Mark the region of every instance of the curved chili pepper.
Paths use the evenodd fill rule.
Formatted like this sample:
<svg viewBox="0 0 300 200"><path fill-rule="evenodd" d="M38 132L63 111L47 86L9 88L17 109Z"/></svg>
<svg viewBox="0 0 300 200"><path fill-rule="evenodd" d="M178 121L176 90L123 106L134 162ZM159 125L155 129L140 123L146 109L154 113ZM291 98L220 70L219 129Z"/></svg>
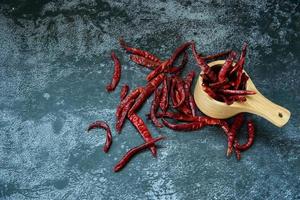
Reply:
<svg viewBox="0 0 300 200"><path fill-rule="evenodd" d="M206 63L204 59L201 58L198 54L196 50L195 44L193 41L192 45L192 49L193 55L199 67L200 67L204 74L206 74L212 82L216 82L217 78L216 74L214 73Z"/></svg>
<svg viewBox="0 0 300 200"><path fill-rule="evenodd" d="M257 93L255 91L243 90L235 90L223 89L219 89L218 91L225 94L240 95L253 95Z"/></svg>
<svg viewBox="0 0 300 200"><path fill-rule="evenodd" d="M98 128L102 128L106 130L106 141L104 146L103 149L104 152L107 153L112 143L112 136L111 131L109 126L106 122L102 121L95 121L94 123L90 124L87 130L88 132L93 129Z"/></svg>
<svg viewBox="0 0 300 200"><path fill-rule="evenodd" d="M253 145L255 134L255 130L253 121L249 120L247 123L248 135L248 139L246 143L242 145L239 145L239 143L236 147L238 150L243 151L247 150L248 149Z"/></svg>
<svg viewBox="0 0 300 200"><path fill-rule="evenodd" d="M144 89L139 96L135 103L132 107L129 112L129 116L130 115L142 106L143 104L147 99L161 83L163 80L165 76L164 74L159 74L159 75L152 80L153 81L148 82L148 83Z"/></svg>
<svg viewBox="0 0 300 200"><path fill-rule="evenodd" d="M153 139L151 134L143 120L136 114L134 113L130 115L128 115L128 117L131 122L135 127L138 131L145 142L148 142L152 140ZM151 152L154 157L156 156L157 152L155 145L154 145L150 147Z"/></svg>
<svg viewBox="0 0 300 200"><path fill-rule="evenodd" d="M146 58L142 56L136 55L130 55L130 59L135 63L139 65L143 66L149 69L154 69L161 64L160 62L156 62L150 59Z"/></svg>
<svg viewBox="0 0 300 200"><path fill-rule="evenodd" d="M151 105L150 112L150 116L153 123L156 127L160 128L164 127L163 126L158 120L156 117L156 113L159 107L160 99L161 95L161 91L160 89L156 89L155 91L153 100Z"/></svg>
<svg viewBox="0 0 300 200"><path fill-rule="evenodd" d="M231 156L230 155L232 152L233 146L235 139L237 131L240 129L244 121L244 117L243 113L239 113L241 114L236 115L234 119L234 121L230 129L228 136L228 141L227 156Z"/></svg>
<svg viewBox="0 0 300 200"><path fill-rule="evenodd" d="M234 60L236 56L236 52L232 51L229 56L226 60L219 72L218 77L218 81L220 81L221 82L226 80L227 74L227 73L232 66L233 60Z"/></svg>
<svg viewBox="0 0 300 200"><path fill-rule="evenodd" d="M151 60L155 62L161 62L159 58L156 56L148 52L137 48L129 47L126 43L122 37L120 39L119 37L119 42L121 47L125 49L126 51L136 55L142 56Z"/></svg>
<svg viewBox="0 0 300 200"><path fill-rule="evenodd" d="M182 124L173 124L164 119L162 119L163 124L167 127L174 130L181 131L191 131L198 130L205 126L206 125L202 122L194 122Z"/></svg>
<svg viewBox="0 0 300 200"><path fill-rule="evenodd" d="M187 105L183 103L183 104L178 107L176 107L176 111L177 109L178 111L183 113L187 115L191 115L192 113L191 108L187 106ZM178 102L183 98L181 98L179 93L176 89L175 91L175 97L176 101L174 101L177 105L178 103L176 102Z"/></svg>
<svg viewBox="0 0 300 200"><path fill-rule="evenodd" d="M152 139L149 141L143 144L133 148L129 150L115 166L114 168L114 172L118 172L119 171L127 164L134 155L143 150L153 145L157 142L163 139L165 139L165 137L161 137L163 136L156 138Z"/></svg>
<svg viewBox="0 0 300 200"><path fill-rule="evenodd" d="M189 105L190 108L193 116L196 116L196 104L193 97L190 92L191 87L193 80L195 76L195 72L193 71L192 71L188 73L184 81L185 82L184 87L186 99L186 104Z"/></svg>
<svg viewBox="0 0 300 200"><path fill-rule="evenodd" d="M226 80L222 80L224 81L214 82L216 83L210 83L208 86L212 89L216 89L224 86L229 82Z"/></svg>
<svg viewBox="0 0 300 200"><path fill-rule="evenodd" d="M191 45L192 45L192 42L185 42L187 43L183 43L182 45L175 49L174 53L172 55L168 61L169 61L168 64L170 66L172 66L179 55L184 51Z"/></svg>
<svg viewBox="0 0 300 200"><path fill-rule="evenodd" d="M150 81L158 75L164 72L167 68L168 66L169 68L168 60L163 62L162 63L147 75L146 80L149 81Z"/></svg>
<svg viewBox="0 0 300 200"><path fill-rule="evenodd" d="M173 108L177 108L179 107L185 102L186 96L184 88L184 82L179 78L174 79L176 80L176 88L178 92L180 98L177 100L177 104L175 106L173 103Z"/></svg>
<svg viewBox="0 0 300 200"><path fill-rule="evenodd" d="M116 117L118 120L121 115L123 107L132 99L136 99L144 89L145 88L139 87L138 87L129 94L121 101L116 110Z"/></svg>
<svg viewBox="0 0 300 200"><path fill-rule="evenodd" d="M167 70L165 71L172 74L174 74L179 75L180 71L181 73L182 71L185 67L188 62L188 55L185 51L184 54L181 64L177 67L174 67L170 68Z"/></svg>
<svg viewBox="0 0 300 200"><path fill-rule="evenodd" d="M119 60L114 52L111 52L111 57L114 62L114 72L112 80L110 84L106 86L106 90L109 92L113 91L117 86L120 80L121 76L121 65Z"/></svg>
<svg viewBox="0 0 300 200"><path fill-rule="evenodd" d="M121 114L121 116L117 119L116 126L116 130L118 133L121 132L122 127L125 121L126 117L128 113L135 101L135 99L130 99L127 103L123 108Z"/></svg>
<svg viewBox="0 0 300 200"><path fill-rule="evenodd" d="M120 94L120 99L123 100L126 96L129 90L129 86L126 84L125 83L122 87Z"/></svg>
<svg viewBox="0 0 300 200"><path fill-rule="evenodd" d="M243 68L243 67L245 60L247 48L247 45L248 47L247 43L244 43L242 48L242 52L238 61L231 71L230 71L229 75L232 75L234 73L241 67Z"/></svg>
<svg viewBox="0 0 300 200"><path fill-rule="evenodd" d="M165 112L167 111L169 103L168 92L169 94L168 83L168 78L166 77L163 82L161 98L160 104L159 104L162 111Z"/></svg>
<svg viewBox="0 0 300 200"><path fill-rule="evenodd" d="M231 49L229 50L215 54L206 56L204 57L202 57L202 59L207 60L211 60L216 59L222 57L224 57L228 55L233 51ZM201 56L200 54L199 56Z"/></svg>

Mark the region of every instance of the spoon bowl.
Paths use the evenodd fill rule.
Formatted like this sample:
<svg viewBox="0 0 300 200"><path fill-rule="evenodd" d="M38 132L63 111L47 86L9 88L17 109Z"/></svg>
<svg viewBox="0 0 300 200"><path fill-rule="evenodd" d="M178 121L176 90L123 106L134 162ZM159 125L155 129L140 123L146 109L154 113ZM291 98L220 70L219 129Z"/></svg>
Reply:
<svg viewBox="0 0 300 200"><path fill-rule="evenodd" d="M203 90L202 84L203 78L199 75L194 91L194 97L197 107L205 114L211 117L219 119L224 119L229 118L239 113L246 112L258 115L264 118L280 128L287 123L290 117L291 113L287 109L280 106L272 102L262 95L257 89L250 78L250 76L247 82L246 89L257 92L253 95L247 95L245 96L247 100L244 102L234 102L233 104L229 105L223 102L218 101L212 98ZM224 64L225 60L218 60L207 64L211 67L216 66L220 66Z"/></svg>

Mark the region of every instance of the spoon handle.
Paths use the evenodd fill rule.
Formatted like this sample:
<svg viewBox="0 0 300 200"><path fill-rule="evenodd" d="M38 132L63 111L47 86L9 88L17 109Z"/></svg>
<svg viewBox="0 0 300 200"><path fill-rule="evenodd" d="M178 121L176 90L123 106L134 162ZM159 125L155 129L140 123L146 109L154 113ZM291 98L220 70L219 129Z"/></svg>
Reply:
<svg viewBox="0 0 300 200"><path fill-rule="evenodd" d="M269 121L275 125L279 127L281 127L287 123L290 117L291 113L287 109L276 104L272 102L261 94L262 93L258 93L254 95L250 95L247 98L247 102L249 106L247 106L247 112L248 112L259 115Z"/></svg>

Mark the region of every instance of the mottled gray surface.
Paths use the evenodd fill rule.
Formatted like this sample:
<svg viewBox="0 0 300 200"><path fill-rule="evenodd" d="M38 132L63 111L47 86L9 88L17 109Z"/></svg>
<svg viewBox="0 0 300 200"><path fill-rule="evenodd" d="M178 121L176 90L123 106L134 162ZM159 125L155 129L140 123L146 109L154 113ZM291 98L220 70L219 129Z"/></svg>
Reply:
<svg viewBox="0 0 300 200"><path fill-rule="evenodd" d="M194 1L154 1L147 3L143 1L59 0L1 0L0 7L0 191L0 199L194 199L300 199L300 89L300 13L297 1L238 1L228 1L224 3L218 0ZM122 35L132 44L151 51L163 58L169 56L173 49L185 41L192 39L196 41L200 51L204 53L213 53L230 47L238 50L244 41L248 41L250 46L246 69L261 92L275 102L288 108L293 114L288 124L280 129L260 118L253 116L257 129L257 135L254 147L244 153L240 163L233 157L228 160L225 156L226 141L221 130L213 127L192 133L178 133L165 129L157 130L147 122L155 137L161 134L168 136L168 140L161 142L157 160L146 151L134 158L122 172L116 174L112 172L113 166L128 149L143 142L134 129L128 122L120 136L113 131L114 143L108 155L104 154L101 149L105 139L101 131L96 131L92 134L86 134L85 130L88 124L97 119L107 120L113 128L115 107L118 103L120 87L112 94L105 93L104 87L109 82L113 69L109 54L112 49L116 51L123 64L122 79L120 85L127 83L132 87L144 84L147 71L129 63L128 56L118 47L117 38ZM148 105L140 112L142 116L149 109ZM198 69L192 61L188 69Z"/></svg>

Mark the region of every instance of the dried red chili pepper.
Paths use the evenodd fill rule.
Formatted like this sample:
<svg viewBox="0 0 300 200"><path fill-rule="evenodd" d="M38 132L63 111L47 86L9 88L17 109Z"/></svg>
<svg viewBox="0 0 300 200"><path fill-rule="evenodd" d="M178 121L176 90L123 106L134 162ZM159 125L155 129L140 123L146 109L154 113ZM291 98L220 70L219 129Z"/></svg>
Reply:
<svg viewBox="0 0 300 200"><path fill-rule="evenodd" d="M164 112L166 112L168 108L169 102L168 93L169 95L168 78L166 77L163 82L162 91L160 105L161 110Z"/></svg>
<svg viewBox="0 0 300 200"><path fill-rule="evenodd" d="M192 71L188 73L186 77L184 83L185 81L184 87L186 99L187 106L188 104L190 108L193 116L196 116L196 108L197 110L196 105L194 99L190 92L191 87L193 80L195 76L195 72L193 71Z"/></svg>
<svg viewBox="0 0 300 200"><path fill-rule="evenodd" d="M219 89L218 91L224 94L239 95L253 95L257 93L255 91L243 90L235 90L223 89Z"/></svg>
<svg viewBox="0 0 300 200"><path fill-rule="evenodd" d="M162 62L162 63L147 75L146 80L149 81L150 81L158 75L164 72L167 68L168 66L169 68L168 61L169 60Z"/></svg>
<svg viewBox="0 0 300 200"><path fill-rule="evenodd" d="M87 130L88 132L93 129L98 128L102 128L106 130L106 141L104 146L103 149L104 152L107 153L112 143L112 136L111 131L109 126L106 122L102 121L95 121L94 123L90 124Z"/></svg>
<svg viewBox="0 0 300 200"><path fill-rule="evenodd" d="M218 77L218 81L220 81L221 82L226 80L227 74L227 73L232 67L233 60L234 60L236 56L236 52L232 51L229 56L226 60L219 72Z"/></svg>
<svg viewBox="0 0 300 200"><path fill-rule="evenodd" d="M130 115L128 115L128 117L132 124L133 124L140 134L145 142L148 142L152 140L153 139L151 134L143 120L136 114L134 113ZM152 145L150 148L151 152L153 156L156 156L157 152L155 145Z"/></svg>
<svg viewBox="0 0 300 200"><path fill-rule="evenodd" d="M232 152L233 146L235 139L237 131L240 129L244 121L244 115L245 114L241 113L239 114L234 117L234 121L230 129L228 136L228 141L227 156L230 156Z"/></svg>
<svg viewBox="0 0 300 200"><path fill-rule="evenodd" d="M129 86L126 84L125 83L122 87L120 94L120 99L123 100L126 96L129 90Z"/></svg>
<svg viewBox="0 0 300 200"><path fill-rule="evenodd" d="M177 99L177 103L175 106L173 103L173 108L177 108L181 106L185 101L186 96L185 93L184 87L184 83L179 77L175 77L176 84L176 88L178 92L180 98Z"/></svg>
<svg viewBox="0 0 300 200"><path fill-rule="evenodd" d="M116 115L117 121L118 119L121 115L123 107L132 99L136 99L144 89L143 87L138 87L129 94L122 100L117 108L116 113Z"/></svg>
<svg viewBox="0 0 300 200"><path fill-rule="evenodd" d="M185 42L187 43L183 43L182 45L175 49L174 53L172 55L168 61L169 61L168 64L170 66L172 66L173 65L175 61L181 53L185 51L191 44L192 46L192 42Z"/></svg>
<svg viewBox="0 0 300 200"><path fill-rule="evenodd" d="M117 119L116 126L116 130L118 133L121 132L122 127L124 123L128 113L135 101L135 99L130 99L127 103L123 108L121 114L121 116Z"/></svg>
<svg viewBox="0 0 300 200"><path fill-rule="evenodd" d="M247 49L247 43L244 43L242 48L242 52L238 61L231 71L230 71L229 75L232 75L234 73L241 67L243 68L243 66L245 62L246 53Z"/></svg>
<svg viewBox="0 0 300 200"><path fill-rule="evenodd" d="M197 63L203 72L203 73L207 75L209 79L213 82L216 82L217 78L216 74L214 73L206 63L204 59L201 58L198 54L196 50L195 44L193 41L192 45L192 49L193 55Z"/></svg>
<svg viewBox="0 0 300 200"><path fill-rule="evenodd" d="M169 69L165 71L172 74L174 74L179 75L180 71L181 73L182 71L185 67L188 62L188 55L185 51L184 54L181 64L179 65L181 66L169 68Z"/></svg>
<svg viewBox="0 0 300 200"><path fill-rule="evenodd" d="M114 72L112 80L110 84L106 86L107 91L110 92L114 90L118 84L120 80L121 76L121 65L119 60L114 52L111 52L111 57L114 62Z"/></svg>
<svg viewBox="0 0 300 200"><path fill-rule="evenodd" d="M210 87L203 85L203 87L202 85L203 89L211 98L215 99L219 98L218 97L216 94Z"/></svg>
<svg viewBox="0 0 300 200"><path fill-rule="evenodd" d="M239 143L236 147L238 150L243 151L247 150L248 149L253 145L255 134L254 124L253 121L249 120L247 123L248 135L248 139L246 143L242 145L239 145Z"/></svg>
<svg viewBox="0 0 300 200"><path fill-rule="evenodd" d="M119 42L121 47L125 49L126 51L136 55L142 56L151 60L155 62L161 62L159 58L156 56L148 52L137 48L129 47L126 43L123 38L119 38Z"/></svg>
<svg viewBox="0 0 300 200"><path fill-rule="evenodd" d="M157 142L165 138L166 137L160 137L152 139L147 142L143 144L133 148L128 151L116 165L114 168L114 172L118 172L119 171L127 164L134 155L147 148L150 146L154 145Z"/></svg>
<svg viewBox="0 0 300 200"><path fill-rule="evenodd" d="M152 80L153 81L148 82L148 83L138 98L135 103L132 107L129 112L129 116L130 115L134 112L140 108L147 99L161 83L163 80L165 76L164 74L159 74L159 75Z"/></svg>
<svg viewBox="0 0 300 200"><path fill-rule="evenodd" d="M150 59L146 58L142 56L136 55L130 55L130 59L135 63L139 65L143 66L150 69L154 69L161 64L160 62L156 62Z"/></svg>
<svg viewBox="0 0 300 200"><path fill-rule="evenodd" d="M229 82L227 80L223 80L223 81L216 82L214 83L210 83L208 86L212 89L216 89L222 87L223 87ZM230 88L230 85L229 86Z"/></svg>
<svg viewBox="0 0 300 200"><path fill-rule="evenodd" d="M203 57L202 58L207 61L208 60L213 60L218 58L227 56L228 55L233 51L231 50L226 50L228 51L221 52L216 54L210 55ZM199 56L201 56L200 54Z"/></svg>
<svg viewBox="0 0 300 200"><path fill-rule="evenodd" d="M161 91L160 89L156 89L155 91L153 100L151 105L150 112L150 116L153 123L156 127L160 128L164 127L163 126L158 120L156 117L156 113L159 107L160 99L161 95Z"/></svg>

